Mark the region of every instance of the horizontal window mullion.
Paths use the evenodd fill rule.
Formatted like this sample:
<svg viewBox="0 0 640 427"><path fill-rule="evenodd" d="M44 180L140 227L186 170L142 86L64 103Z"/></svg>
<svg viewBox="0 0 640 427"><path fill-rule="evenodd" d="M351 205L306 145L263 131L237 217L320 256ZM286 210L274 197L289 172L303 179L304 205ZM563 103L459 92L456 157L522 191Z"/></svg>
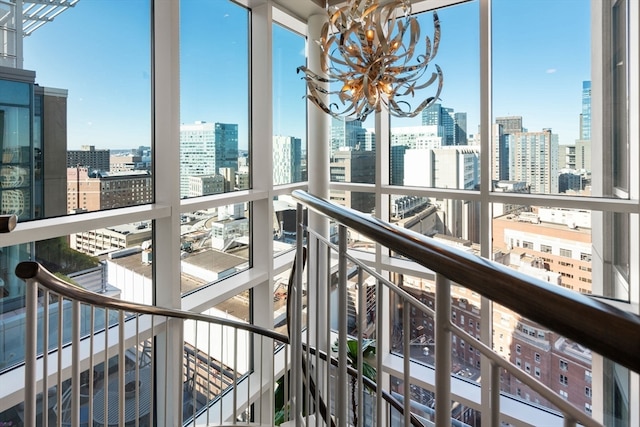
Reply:
<svg viewBox="0 0 640 427"><path fill-rule="evenodd" d="M245 190L231 193L221 193L221 194L184 199L181 201L180 210L181 213L186 213L229 205L231 204L252 202L270 197L268 193L264 191L254 190Z"/></svg>
<svg viewBox="0 0 640 427"><path fill-rule="evenodd" d="M150 204L137 206L58 217L19 223L14 231L2 237L2 246L9 246L53 238L96 229L109 227L127 223L132 223L169 217L171 213L171 207L164 205Z"/></svg>

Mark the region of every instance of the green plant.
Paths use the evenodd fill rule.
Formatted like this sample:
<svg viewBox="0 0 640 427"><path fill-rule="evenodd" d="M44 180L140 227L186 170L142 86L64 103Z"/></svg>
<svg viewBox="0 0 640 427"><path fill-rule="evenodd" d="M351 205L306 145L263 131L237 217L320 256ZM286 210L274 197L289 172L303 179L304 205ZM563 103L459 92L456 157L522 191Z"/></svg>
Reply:
<svg viewBox="0 0 640 427"><path fill-rule="evenodd" d="M369 362L372 362L376 352L375 340L369 339L364 339L361 344L357 339L347 339L347 354L348 362L352 367L357 368L359 358L362 358L362 375L367 378L375 382L377 373L375 367ZM351 377L351 394L353 418L353 425L357 427L358 423L357 416L357 407L358 403L356 397L356 393L357 377ZM332 347L332 351L338 352L339 348L339 342L335 341Z"/></svg>

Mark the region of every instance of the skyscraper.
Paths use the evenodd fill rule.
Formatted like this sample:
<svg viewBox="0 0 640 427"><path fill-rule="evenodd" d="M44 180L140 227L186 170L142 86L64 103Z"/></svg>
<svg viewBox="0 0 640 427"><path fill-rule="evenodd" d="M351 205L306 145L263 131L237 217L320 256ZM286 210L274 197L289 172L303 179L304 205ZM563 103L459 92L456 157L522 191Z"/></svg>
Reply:
<svg viewBox="0 0 640 427"><path fill-rule="evenodd" d="M559 151L557 135L553 134L551 129L543 129L543 132L517 132L510 135L511 142L509 179L513 181L523 181L530 185L531 193L558 194L558 157Z"/></svg>
<svg viewBox="0 0 640 427"><path fill-rule="evenodd" d="M365 130L362 126L362 122L358 120L343 120L345 119L332 118L331 133L331 154L339 150L344 147L353 148L361 148L362 150L365 140Z"/></svg>
<svg viewBox="0 0 640 427"><path fill-rule="evenodd" d="M436 103L423 110L422 115L422 124L425 126L437 126L437 136L442 137L442 146L455 145L456 143L456 127L455 114L453 108L442 107L442 104ZM464 139L466 142L466 113L458 113L460 116L461 131L464 125Z"/></svg>
<svg viewBox="0 0 640 427"><path fill-rule="evenodd" d="M189 196L189 177L192 176L217 174L220 168L227 167L237 170L238 146L238 124L210 123L198 121L193 124L181 125L180 130L180 193L183 198Z"/></svg>
<svg viewBox="0 0 640 427"><path fill-rule="evenodd" d="M467 112L459 112L454 114L454 137L455 145L467 145Z"/></svg>
<svg viewBox="0 0 640 427"><path fill-rule="evenodd" d="M492 139L493 138L492 148L493 146L492 155L492 165L493 169L491 175L494 180L509 180L509 156L508 137L504 133L504 127L500 124L497 123L493 125Z"/></svg>
<svg viewBox="0 0 640 427"><path fill-rule="evenodd" d="M302 181L301 166L299 159L301 158L301 139L289 136L273 136L273 185L279 185Z"/></svg>

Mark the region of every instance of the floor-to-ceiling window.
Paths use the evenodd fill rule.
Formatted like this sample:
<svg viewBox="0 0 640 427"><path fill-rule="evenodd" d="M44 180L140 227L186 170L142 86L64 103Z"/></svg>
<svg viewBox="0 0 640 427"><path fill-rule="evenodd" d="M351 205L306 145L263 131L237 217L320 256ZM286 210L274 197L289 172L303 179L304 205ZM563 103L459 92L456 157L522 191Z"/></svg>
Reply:
<svg viewBox="0 0 640 427"><path fill-rule="evenodd" d="M267 306L264 326L272 323L287 273L284 260L273 261L273 253L285 253L291 239L291 207L286 196L292 187L305 187L307 164L322 159L306 158L305 93L292 67L304 64L304 30L287 26L285 9L270 12L260 1L182 1L177 9L144 0L131 2L82 0L24 40L24 70L36 71L4 79L31 87L28 101L5 100L11 92L0 83L0 145L2 149L2 212L20 214L21 220L52 217L46 221L22 222L16 231L0 240L3 316L13 313L9 307L22 290L11 274L18 260L37 259L58 273L128 299L205 311L218 306L240 320L254 321ZM632 1L521 2L476 0L438 11L443 31L439 54L432 61L444 69L444 89L437 104L411 124L372 116L365 123L333 122L329 142L309 138L309 143L331 143L331 197L338 202L464 247L577 291L618 299L626 309L638 303L638 175L632 166L638 160L638 5ZM554 339L548 332L497 308L490 312L469 290L456 291L455 320L534 376L548 380L558 392L584 397L584 411L606 411L618 426L639 418L632 404L636 390L627 372L592 357L593 367L534 349ZM476 382L483 366L472 343L456 341L457 375ZM430 278L404 263L401 285L428 290ZM4 327L0 368L3 372L20 363ZM503 389L522 401L536 404L536 397L504 376ZM429 0L414 3L425 35L431 34ZM14 395L3 387L2 416L17 416ZM412 335L422 344L421 331L430 331L431 318L421 318ZM492 13L491 46L479 28ZM353 235L353 247L373 252L372 243ZM430 364L429 337L415 359ZM262 296L260 309L250 305L254 293ZM14 111L23 108L31 109L21 121ZM72 277L80 270L88 272L84 280ZM395 260L379 268L393 272ZM419 397L429 404L430 394L418 391ZM407 148L412 137L422 145ZM427 291L420 297L428 304L431 296ZM273 79L260 78L270 69ZM376 126L389 132L376 134Z"/></svg>

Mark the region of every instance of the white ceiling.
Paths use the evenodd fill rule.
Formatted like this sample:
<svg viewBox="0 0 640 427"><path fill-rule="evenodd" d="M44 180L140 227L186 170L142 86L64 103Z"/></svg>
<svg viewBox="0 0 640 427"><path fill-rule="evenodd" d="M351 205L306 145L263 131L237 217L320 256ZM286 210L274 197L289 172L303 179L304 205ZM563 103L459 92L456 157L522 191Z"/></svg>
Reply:
<svg viewBox="0 0 640 427"><path fill-rule="evenodd" d="M295 16L304 21L309 17L315 14L326 13L324 8L325 6L325 0L273 0L275 4L279 5L283 9L290 12ZM329 5L333 5L346 1L344 0L328 0Z"/></svg>

